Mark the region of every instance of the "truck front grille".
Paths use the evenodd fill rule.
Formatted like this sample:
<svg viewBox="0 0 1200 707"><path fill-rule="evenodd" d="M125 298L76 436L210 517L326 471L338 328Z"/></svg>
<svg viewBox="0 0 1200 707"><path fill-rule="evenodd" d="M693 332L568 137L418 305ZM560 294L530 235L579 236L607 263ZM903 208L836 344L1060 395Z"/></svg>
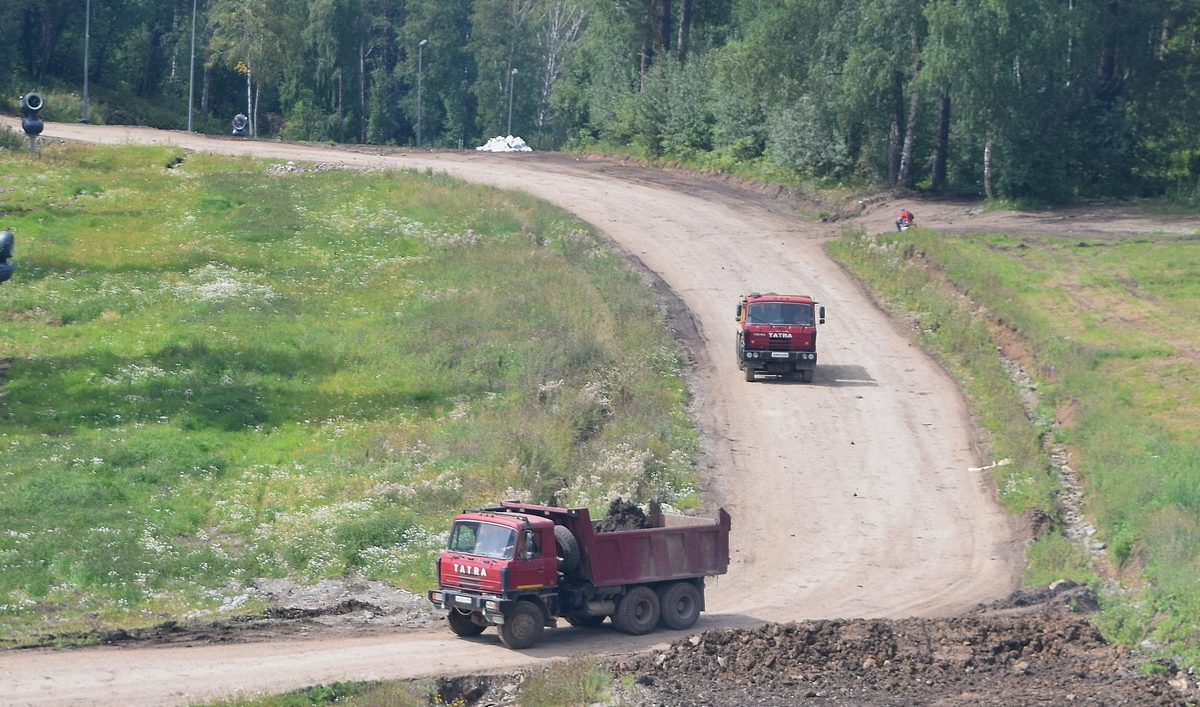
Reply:
<svg viewBox="0 0 1200 707"><path fill-rule="evenodd" d="M475 590L477 591L482 589L482 581L480 577L462 576L458 576L456 579L456 587L466 590Z"/></svg>
<svg viewBox="0 0 1200 707"><path fill-rule="evenodd" d="M790 350L792 339L774 338L768 341L769 350L774 351L785 351Z"/></svg>

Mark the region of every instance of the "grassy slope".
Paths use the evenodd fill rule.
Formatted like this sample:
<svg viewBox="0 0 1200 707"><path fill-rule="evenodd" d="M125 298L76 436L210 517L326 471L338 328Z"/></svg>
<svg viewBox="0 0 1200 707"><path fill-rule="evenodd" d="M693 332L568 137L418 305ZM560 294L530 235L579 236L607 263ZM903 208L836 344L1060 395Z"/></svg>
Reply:
<svg viewBox="0 0 1200 707"><path fill-rule="evenodd" d="M1167 651L1195 660L1200 656L1200 457L1200 432L1195 423L1200 392L1200 334L1195 322L1200 303L1200 241L1165 238L1080 242L979 233L959 237L918 230L876 237L854 232L829 245L832 253L867 282L895 314L908 319L965 385L999 458L1010 457L1015 463L993 471L1004 504L1017 512L1033 505L1052 512L1055 481L1038 438L1044 435L1067 446L1084 484L1086 510L1098 529L1097 539L1106 542L1112 568L1089 568L1084 552L1055 533L1031 546L1027 582L1037 583L1068 575L1098 587L1109 573L1135 589L1132 594L1106 593L1101 622L1112 636L1132 644L1149 638ZM1026 369L1038 384L1041 406L1027 417L995 354L994 333L1028 347Z"/></svg>
<svg viewBox="0 0 1200 707"><path fill-rule="evenodd" d="M570 216L525 196L468 186L434 173L270 173L264 164L156 148L47 148L36 161L0 151L0 223L17 233L17 276L0 287L0 362L8 377L0 391L0 643L19 644L45 634L149 623L219 606L229 582L283 574L309 579L355 572L420 591L430 583L431 556L456 509L508 497L599 507L616 495L692 505L695 449L678 351L661 322L654 299L633 274Z"/></svg>

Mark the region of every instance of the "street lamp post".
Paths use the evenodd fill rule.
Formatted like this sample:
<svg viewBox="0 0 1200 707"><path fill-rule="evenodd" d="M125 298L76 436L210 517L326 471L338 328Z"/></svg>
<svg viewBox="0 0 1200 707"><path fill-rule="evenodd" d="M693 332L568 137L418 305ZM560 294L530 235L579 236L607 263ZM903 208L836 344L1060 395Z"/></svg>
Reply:
<svg viewBox="0 0 1200 707"><path fill-rule="evenodd" d="M421 148L422 140L422 84L423 58L423 48L428 42L427 38L419 42L418 47L418 72L417 123L416 146Z"/></svg>
<svg viewBox="0 0 1200 707"><path fill-rule="evenodd" d="M507 135L512 136L512 109L513 85L515 76L518 72L517 68L512 68L509 78L509 89L508 124Z"/></svg>
<svg viewBox="0 0 1200 707"><path fill-rule="evenodd" d="M85 124L89 123L88 109L89 97L89 76L90 30L90 0L87 0L85 7L85 47L84 68L81 123Z"/></svg>
<svg viewBox="0 0 1200 707"><path fill-rule="evenodd" d="M194 80L195 39L196 14L197 10L197 0L193 0L192 28L191 29L191 53L189 73L189 101L187 127L189 133L193 131Z"/></svg>

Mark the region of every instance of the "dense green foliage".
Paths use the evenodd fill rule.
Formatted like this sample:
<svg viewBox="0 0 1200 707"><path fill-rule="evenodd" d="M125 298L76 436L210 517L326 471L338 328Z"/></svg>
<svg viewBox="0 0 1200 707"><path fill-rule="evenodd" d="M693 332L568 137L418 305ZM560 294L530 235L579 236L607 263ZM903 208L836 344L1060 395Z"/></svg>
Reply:
<svg viewBox="0 0 1200 707"><path fill-rule="evenodd" d="M1195 660L1200 654L1200 439L1195 422L1200 398L1200 336L1194 322L1200 295L1200 243L1169 234L1151 238L1078 241L978 233L957 237L914 228L905 233L874 237L851 233L829 246L832 252L880 294L892 310L913 322L925 343L941 355L966 389L999 457L1010 457L1014 462L993 472L1002 500L1016 511L1032 505L1056 512L1048 494L1056 483L1036 437L1042 436L1068 445L1072 465L1083 481L1085 506L1115 572L1133 591L1128 594L1105 592L1101 623L1112 636L1134 646L1149 638L1169 652ZM1100 587L1084 550L1052 534L1030 548L1027 581L1044 582L1066 576ZM1007 328L1030 349L1025 371L1035 379L1041 403L1030 419L1024 416L1017 392L997 363L989 329Z"/></svg>
<svg viewBox="0 0 1200 707"><path fill-rule="evenodd" d="M1194 79L1200 66L1200 5L1182 0L1085 2L1064 0L329 0L206 0L198 2L194 110L200 129L225 133L235 112L248 113L254 133L306 140L415 144L419 122L424 145L467 148L510 129L539 149L602 147L720 167L767 163L793 176L836 183L905 185L1031 200L1172 193L1182 200L1194 200L1200 178L1200 92ZM91 3L89 67L93 122L140 122L179 129L187 124L193 4L96 0ZM15 96L34 87L52 93L46 112L55 119L76 120L81 110L84 5L37 1L0 7L0 95Z"/></svg>
<svg viewBox="0 0 1200 707"><path fill-rule="evenodd" d="M280 575L306 580L354 573L421 591L431 584L432 555L458 509L508 498L602 509L616 496L691 506L695 447L678 352L641 280L573 218L530 197L465 185L438 174L268 170L266 164L153 148L50 148L36 161L0 152L0 221L18 234L19 271L0 288L0 631L9 643L92 627L157 621L217 606L239 593L230 583Z"/></svg>

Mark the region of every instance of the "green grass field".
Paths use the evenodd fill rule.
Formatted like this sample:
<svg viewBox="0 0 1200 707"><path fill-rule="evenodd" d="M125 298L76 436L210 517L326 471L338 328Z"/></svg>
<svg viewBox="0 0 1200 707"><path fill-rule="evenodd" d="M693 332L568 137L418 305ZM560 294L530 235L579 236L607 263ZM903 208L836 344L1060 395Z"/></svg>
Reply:
<svg viewBox="0 0 1200 707"><path fill-rule="evenodd" d="M1200 659L1200 428L1197 424L1200 389L1200 240L1167 236L1108 240L1021 238L986 233L952 236L915 228L903 234L848 233L828 246L832 254L867 283L896 315L911 322L922 340L963 383L998 459L1007 456L1014 462L993 472L1004 504L1016 512L1034 506L1053 512L1057 478L1051 471L1040 441L1045 437L1066 445L1084 486L1084 506L1107 547L1108 566L1089 566L1085 552L1054 533L1029 548L1028 585L1067 576L1088 582L1102 592L1104 610L1098 621L1111 637L1133 645L1145 640L1165 653ZM996 354L997 341L1015 344L1027 373L1036 381L1040 403L1028 417ZM1105 579L1119 579L1130 592L1113 592Z"/></svg>
<svg viewBox="0 0 1200 707"><path fill-rule="evenodd" d="M419 591L430 585L432 558L455 511L507 497L601 508L616 496L694 506L696 437L687 413L680 351L664 327L653 295L583 224L536 200L427 173L271 170L267 164L161 148L47 147L36 159L0 150L0 225L16 232L16 275L0 287L0 449L0 646L57 640L83 642L106 628L146 625L218 608L234 584L258 577L291 576L304 580L355 573Z"/></svg>

